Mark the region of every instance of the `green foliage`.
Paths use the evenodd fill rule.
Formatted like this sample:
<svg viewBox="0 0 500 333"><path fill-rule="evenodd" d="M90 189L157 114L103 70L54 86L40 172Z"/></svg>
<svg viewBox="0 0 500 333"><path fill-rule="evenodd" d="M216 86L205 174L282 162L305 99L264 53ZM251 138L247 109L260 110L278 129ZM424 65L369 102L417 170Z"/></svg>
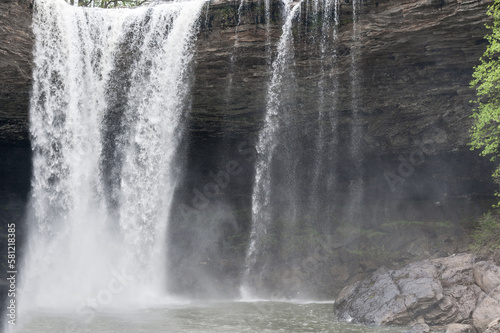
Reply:
<svg viewBox="0 0 500 333"><path fill-rule="evenodd" d="M391 251L385 248L385 245L368 245L364 244L358 246L353 249L346 250L351 254L357 256L361 260L367 260L379 263L387 262L388 261L393 260L401 254L399 252Z"/></svg>
<svg viewBox="0 0 500 333"><path fill-rule="evenodd" d="M500 56L500 0L496 0L489 8L488 14L492 19L492 24L488 24L487 28L493 30L485 38L489 43L485 52L480 60L480 65L476 66L470 86L476 89L477 96L476 100L470 101L477 105L472 116L474 120L474 124L470 131L472 149L481 149L481 155L490 157L493 162L500 154ZM493 175L494 180L500 182L500 168L498 166Z"/></svg>
<svg viewBox="0 0 500 333"><path fill-rule="evenodd" d="M112 8L119 8L132 7L139 6L149 1L150 0L66 0L69 4L74 4L74 1L78 1L78 6L89 7Z"/></svg>
<svg viewBox="0 0 500 333"><path fill-rule="evenodd" d="M373 228L365 228L346 224L339 226L336 230L336 234L340 235L340 238L347 241L346 249L349 255L358 260L370 262L375 265L383 265L388 264L401 263L405 258L419 256L424 254L416 254L406 245L414 244L419 248L419 237L425 238L429 235L436 235L446 233L453 228L453 224L448 221L424 221L404 220L386 221ZM405 244L405 239L411 243ZM443 245L439 244L438 248Z"/></svg>
<svg viewBox="0 0 500 333"><path fill-rule="evenodd" d="M247 233L238 233L236 234L229 235L225 237L224 238L223 243L223 247L225 248L228 253L230 253L241 256L244 256L248 247L248 235L245 234Z"/></svg>
<svg viewBox="0 0 500 333"><path fill-rule="evenodd" d="M342 235L343 238L350 238L365 237L369 239L374 237L387 235L386 233L378 230L371 229L367 229L360 227L347 224L343 224L336 229L336 232Z"/></svg>
<svg viewBox="0 0 500 333"><path fill-rule="evenodd" d="M385 222L380 226L383 228L391 228L389 229L398 228L421 228L419 229L426 228L452 228L452 224L448 221L443 222L439 221L417 221L401 220L396 221Z"/></svg>
<svg viewBox="0 0 500 333"><path fill-rule="evenodd" d="M218 24L219 27L224 28L233 27L237 25L238 15L237 9L233 6L227 6L217 9L215 16L215 20Z"/></svg>
<svg viewBox="0 0 500 333"><path fill-rule="evenodd" d="M425 225L425 222L421 221L413 221L403 220L400 220L396 221L384 222L381 226L385 228L395 228L413 226L421 226Z"/></svg>
<svg viewBox="0 0 500 333"><path fill-rule="evenodd" d="M284 219L280 219L274 223L269 227L263 240L264 246L270 254L280 250L284 257L293 258L301 257L310 253L308 252L320 243L321 235L317 229L312 226L307 220L291 221Z"/></svg>
<svg viewBox="0 0 500 333"><path fill-rule="evenodd" d="M487 213L480 219L479 219L476 227L472 233L472 239L471 250L478 253L483 253L500 250L500 216L491 213Z"/></svg>
<svg viewBox="0 0 500 333"><path fill-rule="evenodd" d="M306 254L312 249L319 244L320 235L318 231L314 228L309 225L304 226L300 227L296 230L286 232L283 237L285 243L284 249L285 253L294 256L298 256Z"/></svg>
<svg viewBox="0 0 500 333"><path fill-rule="evenodd" d="M336 229L336 233L342 235L342 238L347 239L353 239L360 238L366 242L377 242L382 240L389 239L394 235L394 232L407 232L443 229L449 229L453 227L449 221L420 221L399 220L395 221L383 222L378 228L365 228L348 224L343 224Z"/></svg>

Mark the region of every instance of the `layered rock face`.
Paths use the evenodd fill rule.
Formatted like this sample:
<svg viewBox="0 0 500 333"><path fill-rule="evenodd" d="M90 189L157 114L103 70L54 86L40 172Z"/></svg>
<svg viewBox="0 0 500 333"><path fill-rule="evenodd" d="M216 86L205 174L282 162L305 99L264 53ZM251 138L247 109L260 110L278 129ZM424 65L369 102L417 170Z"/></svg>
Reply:
<svg viewBox="0 0 500 333"><path fill-rule="evenodd" d="M0 209L3 219L2 223L16 222L21 220L30 185L31 169L31 155L28 138L28 116L31 81L33 37L31 30L31 0L6 0L0 2L0 180ZM19 240L22 236L22 229L19 223ZM4 239L2 238L0 245L4 246Z"/></svg>
<svg viewBox="0 0 500 333"><path fill-rule="evenodd" d="M445 1L407 0L396 3L386 0L361 1L358 24L359 38L353 43L352 3L341 0L339 38L334 47L338 55L335 64L327 63L326 76L338 81L339 90L335 108L339 121L337 130L340 148L349 140L353 122L352 90L357 89L356 102L360 121L355 125L361 128L363 153L366 160L378 164L371 181L373 187L387 182L380 177L382 169L394 170L399 164L398 155L405 157L425 145L429 156L441 156L436 160L428 159L425 167L432 178L448 178L448 186L460 178L468 193L487 194L492 192L485 182L489 181L488 168L476 161L476 154L468 152L467 144L472 106L467 102L474 97L474 91L468 88L473 68L485 48L484 42L487 0L449 0ZM261 2L247 2L239 9L239 3L223 1L211 3L201 21L193 77L192 107L190 119L193 165L204 159L206 165L218 167L219 152L255 136L261 126L265 111L271 59L281 32L281 2L272 1L270 21L266 28L264 6ZM33 39L30 28L31 9L29 0L8 0L0 4L0 75L0 144L28 142L28 112ZM324 63L319 45L322 31L304 2L300 17L294 28L295 73L300 91L299 102L295 111L314 118L318 94L319 69ZM456 169L463 163L471 164L469 169L447 177L448 171L436 165L444 159L451 163L450 169ZM456 186L455 195L463 195L463 189ZM358 73L353 87L352 68ZM247 187L251 180L249 176L241 185ZM206 176L201 169L201 177Z"/></svg>
<svg viewBox="0 0 500 333"><path fill-rule="evenodd" d="M471 123L468 118L472 107L468 102L475 94L468 86L472 71L484 49L487 19L485 12L489 0L450 0L446 1L408 0L396 3L386 0L362 2L359 24L360 37L357 64L360 75L360 107L364 116L363 125L366 129L365 144L372 149L385 152L407 152L418 142L433 143L437 151L463 150L467 142L467 131ZM223 134L252 133L258 130L265 104L270 60L266 48L274 48L281 31L280 2L273 2L270 27L265 30L263 4L247 2L239 16L237 2L214 2L202 19L194 74L195 80L192 112L194 119L193 130L215 136ZM33 37L31 31L31 2L27 0L6 0L0 6L0 72L3 78L0 84L2 132L1 143L27 140L28 107L31 78ZM305 5L296 33L295 49L299 80L305 96L316 89L320 56L317 44L317 32L306 12ZM330 71L340 76L341 95L345 101L337 108L342 112L349 111L349 75L341 75L350 69L352 41L352 5L347 1L342 1L338 44L340 64ZM446 132L446 141L436 137L432 130L437 126ZM342 122L349 123L347 116Z"/></svg>
<svg viewBox="0 0 500 333"><path fill-rule="evenodd" d="M8 0L0 2L0 126L0 140L1 144L10 143L28 143L28 118L29 96L31 87L32 51L34 41L31 29L31 11L30 0Z"/></svg>
<svg viewBox="0 0 500 333"><path fill-rule="evenodd" d="M465 254L413 263L399 270L378 269L371 278L349 286L343 289L339 296L335 305L335 313L339 319L347 319L367 324L398 325L407 325L417 321L430 325L450 325L448 332L486 331L498 324L500 309L500 268L492 262L484 261L476 261L473 255ZM472 323L472 327L466 323Z"/></svg>
<svg viewBox="0 0 500 333"><path fill-rule="evenodd" d="M485 48L485 12L490 1L445 1L409 0L396 3L389 1L362 1L357 23L359 37L353 43L353 26L352 5L350 1L341 1L338 40L329 44L326 58L321 49L321 23L312 16L312 9L303 3L300 17L294 24L294 74L297 80L297 104L288 112L300 121L290 125L290 132L297 133L297 141L311 141L307 135L318 130L317 114L320 91L331 95L333 82L337 83L336 97L326 96L327 111L335 114L337 126L326 140L338 140L335 159L343 162L337 171L340 179L348 179L351 166L349 146L354 130L361 134L360 153L365 169L365 187L372 198L393 197L400 199L430 198L435 201L450 198L491 195L492 189L488 173L492 167L468 149L467 144L473 106L469 102L474 96L474 91L468 87L473 69ZM280 2L273 2L271 24L266 29L263 4L248 2L239 10L238 3L213 3L202 20L196 56L190 123L190 170L196 170L189 187L209 181L209 170L223 169L229 151L236 151L239 143L255 138L262 125L271 70L270 66L281 31ZM247 177L232 188L227 189L228 198L248 193L253 177ZM417 154L425 156L411 172L400 172L401 165ZM309 169L308 160L303 160L304 172ZM318 84L322 78L325 82L323 90ZM332 49L338 54L333 62Z"/></svg>
<svg viewBox="0 0 500 333"><path fill-rule="evenodd" d="M339 40L335 46L338 51L338 65L328 68L329 78L338 77L341 100L337 108L341 115L342 130L350 123L352 77L349 73L352 66L352 52L356 52L356 66L359 73L359 107L363 115L364 143L367 151L390 152L409 152L419 143L432 143L437 151L463 150L468 140L467 133L471 123L468 118L472 107L468 102L475 94L468 86L473 69L485 48L483 36L488 32L483 25L488 21L485 12L488 1L471 1L451 0L445 1L409 0L397 2L379 0L362 2L357 29L360 33L359 40L353 44L352 3L341 0L340 13ZM206 20L202 22L199 39L192 112L195 119L195 130L217 136L221 134L221 128L232 134L254 132L259 129L260 114L264 111L269 73L266 46L274 47L281 33L281 21L278 3L273 2L273 20L267 33L261 7L249 2L244 8L240 23L237 27L238 7L232 3L215 4L210 7ZM321 56L319 45L320 31L305 3L295 33L295 71L301 90L300 100L312 111L315 104L309 96L316 96L317 84L320 78ZM435 134L436 126L446 132L446 139Z"/></svg>

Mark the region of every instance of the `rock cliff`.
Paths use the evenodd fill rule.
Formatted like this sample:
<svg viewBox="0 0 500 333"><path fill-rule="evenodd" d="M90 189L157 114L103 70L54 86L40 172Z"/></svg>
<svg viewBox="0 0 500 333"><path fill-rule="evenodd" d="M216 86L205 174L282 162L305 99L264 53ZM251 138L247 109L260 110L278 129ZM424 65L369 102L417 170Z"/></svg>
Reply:
<svg viewBox="0 0 500 333"><path fill-rule="evenodd" d="M486 6L490 1L471 1L451 0L445 1L407 0L398 2L388 1L363 1L358 23L360 34L356 63L360 77L358 84L360 89L359 104L363 114L364 142L368 147L386 152L406 151L418 140L433 141L431 130L438 126L446 131L448 141L437 143L436 149L450 151L465 148L471 106L468 102L474 93L468 86L473 69L485 47ZM238 4L227 2L210 6L207 17L202 23L198 42L193 100L193 114L196 120L194 129L220 135L221 127L230 133L256 131L265 105L268 73L266 47L267 41L273 48L281 33L278 4L274 3L275 20L271 23L268 42L262 16L257 5L249 2L239 26L236 26ZM321 54L318 46L320 37L304 6L295 34L296 73L302 92L301 100L306 104L312 102L307 96L314 96L319 78ZM347 115L351 108L350 93L352 35L352 6L349 1L341 1L341 7L338 49L340 63L334 68L330 68L328 75L339 77L341 102L338 111ZM341 123L349 123L349 116L344 116Z"/></svg>
<svg viewBox="0 0 500 333"><path fill-rule="evenodd" d="M337 97L325 100L335 110L338 123L335 133L339 141L338 159L347 160L349 139L354 126L362 133L361 153L367 166L366 181L374 197L386 196L388 192L398 192L398 197L417 192L424 196L447 186L447 193L436 194L434 198L489 195L492 191L489 176L491 166L468 149L467 144L473 106L469 102L475 94L469 86L473 69L485 48L484 35L488 32L484 25L488 19L485 13L490 1L470 0L432 1L428 0L384 1L362 1L358 22L359 37L353 43L353 26L352 5L350 1L340 1L339 40L329 46L337 52L335 63L326 61L321 49L321 24L311 16L312 9L304 2L300 16L294 26L295 74L298 88L297 103L290 112L298 114L299 123L291 126L289 130L304 134L317 131L318 83L323 75L326 94L331 93L332 81L336 80L338 88ZM266 29L262 4L249 1L242 9L238 26L238 2L213 2L201 22L195 62L190 129L191 151L190 164L195 168L203 163L205 170L221 168L219 162L228 149L254 137L261 127L266 105L267 86L270 74L269 65L281 32L280 2L274 2L270 27ZM426 163L417 170L422 175L406 181L399 192L387 186L387 174L396 174L401 161L417 150L425 150ZM353 112L352 94L356 94L357 112ZM209 175L201 170L202 178Z"/></svg>
<svg viewBox="0 0 500 333"><path fill-rule="evenodd" d="M408 151L417 140L432 142L436 124L447 133L447 142L435 142L437 151L465 150L472 106L468 103L474 93L468 86L473 68L485 48L486 5L492 0L405 0L396 3L388 0L363 0L359 21L360 36L357 54L357 64L360 75L360 104L366 136L363 140L366 146L383 152ZM267 80L269 76L269 54L265 52L267 47L274 48L281 33L280 2L272 1L272 18L269 29L265 28L263 6L260 2L247 2L238 17L239 2L218 1L212 3L201 20L194 71L194 87L192 109L193 131L215 136L226 134L253 133L258 130L265 104ZM28 109L32 62L31 3L27 0L7 0L0 3L0 109L1 143L27 140ZM302 100L306 103L318 80L319 49L313 45L318 43L318 34L304 3L302 13L295 32L295 50L297 75L303 94ZM349 95L350 77L346 72L350 69L352 41L352 6L349 1L342 1L339 34L339 65L329 70L340 77L341 96ZM344 97L337 110L346 113L350 108L350 101ZM347 115L341 122L349 123Z"/></svg>
<svg viewBox="0 0 500 333"><path fill-rule="evenodd" d="M28 137L28 118L29 98L31 86L31 80L33 37L31 30L31 6L29 0L7 0L0 3L0 126L0 140L1 144L10 143L27 143Z"/></svg>

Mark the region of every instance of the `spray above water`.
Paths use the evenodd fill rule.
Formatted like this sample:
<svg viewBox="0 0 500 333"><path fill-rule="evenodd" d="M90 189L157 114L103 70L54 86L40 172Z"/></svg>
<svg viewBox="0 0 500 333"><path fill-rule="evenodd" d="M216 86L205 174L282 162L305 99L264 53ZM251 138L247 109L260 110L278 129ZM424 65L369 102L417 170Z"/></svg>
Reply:
<svg viewBox="0 0 500 333"><path fill-rule="evenodd" d="M36 38L34 79L30 114L33 155L33 173L28 245L19 295L21 306L66 309L93 305L85 303L88 298L103 298L102 303L111 303L103 295L111 295L122 304L128 302L136 304L165 294L167 274L166 241L170 207L177 177L178 147L183 130L183 109L189 89L188 67L193 57L192 47L196 35L198 19L205 1L163 4L147 8L115 10L88 9L70 6L61 0L36 0L34 10L33 27ZM112 287L115 293L102 293Z"/></svg>

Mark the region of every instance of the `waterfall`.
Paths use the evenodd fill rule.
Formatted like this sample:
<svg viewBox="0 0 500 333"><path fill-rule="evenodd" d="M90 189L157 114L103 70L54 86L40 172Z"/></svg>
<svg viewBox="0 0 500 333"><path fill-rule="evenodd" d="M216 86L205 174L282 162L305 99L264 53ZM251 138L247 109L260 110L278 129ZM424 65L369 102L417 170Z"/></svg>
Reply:
<svg viewBox="0 0 500 333"><path fill-rule="evenodd" d="M282 32L278 45L276 57L272 64L273 73L268 89L267 105L265 118L263 127L260 132L256 148L259 156L256 162L255 177L252 198L252 228L245 262L246 270L242 287L242 296L252 295L254 286L248 279L254 274L258 274L255 270L262 254L263 240L267 231L266 229L272 222L272 216L270 207L271 195L271 172L273 165L273 156L277 145L280 126L280 118L283 112L282 98L284 86L288 83L287 76L291 75L290 66L293 59L293 41L292 28L293 22L299 11L302 2L298 2L291 10L285 2L283 8L285 21L283 25Z"/></svg>
<svg viewBox="0 0 500 333"><path fill-rule="evenodd" d="M272 65L273 73L269 84L266 114L257 145L258 158L256 164L252 201L252 225L241 292L242 297L260 297L283 298L306 297L315 293L307 284L308 278L323 278L307 267L307 262L319 265L314 256L327 241L325 234L332 235L342 223L355 221L363 199L362 136L359 96L360 77L358 65L360 32L358 20L361 2L355 0L352 5L352 44L350 56L339 59L340 0L313 0L306 3L306 34L300 35L309 46L302 51L300 66L309 65L311 70L305 77L295 78L294 69L295 63L292 33L292 23L298 12L300 4L295 5L292 10L285 6L283 32L277 48L277 55ZM347 127L347 139L340 137L341 123L340 107L345 107L344 99L351 103L351 121ZM348 77L349 85L341 87L339 77L345 73ZM346 179L339 175L339 169L347 173ZM342 94L341 89L348 90L347 98ZM341 68L346 59L349 66ZM306 87L301 82L308 82Z"/></svg>
<svg viewBox="0 0 500 333"><path fill-rule="evenodd" d="M266 30L269 30L269 26L271 19L271 7L270 0L264 0L264 4L265 8L264 7L265 13L265 18L266 26Z"/></svg>
<svg viewBox="0 0 500 333"><path fill-rule="evenodd" d="M352 0L352 12L353 28L352 37L350 77L351 85L351 109L350 142L350 155L352 166L351 182L349 188L346 217L349 223L358 223L360 207L363 197L363 190L364 186L362 177L363 173L362 166L362 138L363 132L361 122L360 108L358 99L359 97L360 81L358 63L359 41L360 35L358 18L360 9L360 0Z"/></svg>
<svg viewBox="0 0 500 333"><path fill-rule="evenodd" d="M178 173L178 147L183 131L184 108L190 85L187 69L193 57L193 45L197 30L197 22L205 1L178 2L134 9L105 10L70 6L61 0L36 0L34 9L33 28L36 39L34 54L34 78L30 112L30 126L33 154L33 170L28 243L23 267L19 302L23 307L73 309L87 307L98 309L119 299L121 304L129 302L135 305L168 293L165 289L167 276L166 237L171 203ZM98 300L94 304L87 302L89 298Z"/></svg>
<svg viewBox="0 0 500 333"><path fill-rule="evenodd" d="M336 183L337 156L336 150L339 143L337 135L339 118L337 113L339 94L338 74L334 72L338 65L338 52L336 44L338 40L338 32L340 9L340 0L313 0L313 15L317 20L321 20L319 48L321 61L320 74L318 85L318 110L317 114L318 128L315 151L316 160L313 170L313 174L309 199L310 212L316 219L324 218L332 213L331 205L333 194L326 201L322 194L326 193L330 194L335 191ZM333 13L333 25L328 19ZM323 210L323 214L318 213Z"/></svg>

